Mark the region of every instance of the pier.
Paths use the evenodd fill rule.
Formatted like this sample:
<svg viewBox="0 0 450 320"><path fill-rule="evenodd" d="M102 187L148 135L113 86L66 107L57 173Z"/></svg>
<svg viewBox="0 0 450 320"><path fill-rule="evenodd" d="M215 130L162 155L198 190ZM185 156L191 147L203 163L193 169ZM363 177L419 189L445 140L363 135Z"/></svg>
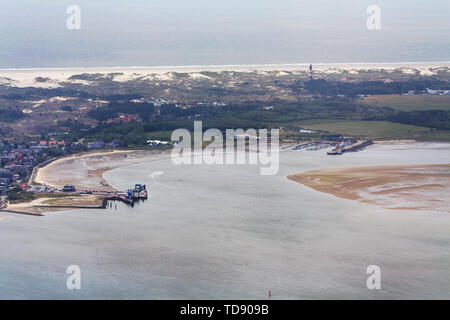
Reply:
<svg viewBox="0 0 450 320"><path fill-rule="evenodd" d="M107 208L108 201L119 201L133 207L136 202L143 201L148 198L148 193L146 185L140 184L136 184L134 188L123 191L114 190L114 189L81 188L74 185L66 185L62 188L59 188L47 186L41 187L31 186L27 186L28 192L39 194L66 194L67 197L83 195L93 195L99 197L99 203L91 206L85 206L76 204L70 205L66 204L62 205L34 205L34 207L75 208L79 209L82 208L100 208L104 209ZM0 204L5 203L2 200ZM0 210L4 208L0 208Z"/></svg>
<svg viewBox="0 0 450 320"><path fill-rule="evenodd" d="M104 204L106 208L106 202L109 201L120 201L124 203L133 207L135 202L146 200L148 197L148 193L145 185L140 184L136 184L134 188L135 189L129 189L125 192L115 192L107 194L104 199Z"/></svg>

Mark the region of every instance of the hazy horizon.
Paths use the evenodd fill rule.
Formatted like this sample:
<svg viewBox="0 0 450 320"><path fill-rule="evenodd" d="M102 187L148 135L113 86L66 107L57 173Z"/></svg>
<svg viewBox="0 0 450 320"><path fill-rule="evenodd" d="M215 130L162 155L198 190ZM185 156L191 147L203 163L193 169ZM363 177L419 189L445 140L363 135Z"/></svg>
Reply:
<svg viewBox="0 0 450 320"><path fill-rule="evenodd" d="M386 0L345 0L338 2L327 0L258 0L248 0L243 3L235 0L216 2L201 0L190 1L172 0L162 2L138 0L127 2L116 0L86 1L19 0L15 1L6 0L0 7L0 69L29 68L50 68L160 66L254 65L271 64L438 62L450 61L449 21L450 2L442 0L435 0L432 5L416 0L399 0L394 3ZM66 29L67 7L74 4L81 8L81 30L70 30ZM381 30L367 30L366 23L368 16L366 10L372 4L381 8Z"/></svg>

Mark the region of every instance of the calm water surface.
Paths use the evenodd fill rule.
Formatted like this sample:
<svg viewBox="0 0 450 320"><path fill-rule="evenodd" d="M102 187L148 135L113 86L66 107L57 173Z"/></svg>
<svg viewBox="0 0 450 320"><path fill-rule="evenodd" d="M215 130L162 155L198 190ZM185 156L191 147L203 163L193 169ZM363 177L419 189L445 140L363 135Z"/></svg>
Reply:
<svg viewBox="0 0 450 320"><path fill-rule="evenodd" d="M414 146L408 145L375 146L363 152L336 157L328 157L322 152L282 151L280 173L275 176L260 176L258 166L174 166L167 156L154 156L140 163L106 172L105 177L115 188L124 189L135 183L147 183L151 193L149 200L132 208L117 203L117 209L72 211L48 214L41 218L1 213L0 219L0 298L124 298L264 299L268 290L272 292L272 299L359 298L450 298L450 208L442 208L442 212L428 212L388 210L320 193L285 179L286 175L312 169L348 166L439 163L450 163L450 145L431 144ZM366 267L374 263L382 269L382 290L367 290L366 285ZM66 267L74 264L80 266L82 273L82 290L66 290Z"/></svg>

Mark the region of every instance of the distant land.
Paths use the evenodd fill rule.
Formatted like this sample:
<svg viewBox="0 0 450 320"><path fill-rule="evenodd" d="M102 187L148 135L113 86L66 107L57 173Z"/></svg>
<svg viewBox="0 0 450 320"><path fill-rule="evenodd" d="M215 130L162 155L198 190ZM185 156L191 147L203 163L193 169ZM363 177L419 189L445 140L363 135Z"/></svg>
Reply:
<svg viewBox="0 0 450 320"><path fill-rule="evenodd" d="M79 143L80 139L109 143L118 139L124 147L145 146L147 141L153 139L168 139L172 130L181 127L191 128L193 120L203 120L206 127L229 128L245 128L282 127L282 140L312 138L331 134L362 135L370 139L403 139L449 141L450 62L411 63L313 64L313 80L309 80L308 64L161 67L37 69L0 70L0 137L24 142L57 140L66 144ZM317 135L304 134L303 129L316 131Z"/></svg>
<svg viewBox="0 0 450 320"><path fill-rule="evenodd" d="M17 86L32 86L45 87L45 83L33 81L36 77L47 77L55 81L61 81L66 80L71 76L84 73L89 74L101 74L122 73L122 77L116 77L115 80L120 81L132 80L134 75L147 74L184 73L213 72L222 72L226 71L241 72L268 71L302 71L306 72L310 64L308 63L297 63L295 64L265 64L243 65L197 65L175 66L140 66L118 67L98 67L50 68L22 68L0 69L0 75L1 83L7 84L8 78L16 81L10 84ZM368 71L385 70L388 72L392 72L397 69L402 71L406 74L413 74L418 73L422 75L433 75L433 71L428 70L431 68L450 67L450 61L444 61L442 62L421 62L379 63L375 62L369 63L313 63L314 69L317 72L328 74L338 73L348 71ZM50 88L53 85L47 84Z"/></svg>

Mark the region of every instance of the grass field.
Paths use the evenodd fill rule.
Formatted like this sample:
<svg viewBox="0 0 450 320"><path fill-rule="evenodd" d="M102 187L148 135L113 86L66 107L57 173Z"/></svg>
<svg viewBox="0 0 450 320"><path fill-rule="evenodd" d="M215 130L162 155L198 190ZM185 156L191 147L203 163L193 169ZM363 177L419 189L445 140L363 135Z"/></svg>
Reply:
<svg viewBox="0 0 450 320"><path fill-rule="evenodd" d="M381 107L389 107L393 108L398 111L411 111L434 110L450 110L450 95L377 95L375 96L369 96L362 99L363 104L368 106Z"/></svg>
<svg viewBox="0 0 450 320"><path fill-rule="evenodd" d="M339 134L357 137L366 137L373 140L409 139L410 140L437 141L450 141L450 131L442 131L432 130L428 128L418 126L387 122L388 121L354 121L334 120L319 119L315 120L308 120L297 122L296 125L305 129L320 131L332 134Z"/></svg>

